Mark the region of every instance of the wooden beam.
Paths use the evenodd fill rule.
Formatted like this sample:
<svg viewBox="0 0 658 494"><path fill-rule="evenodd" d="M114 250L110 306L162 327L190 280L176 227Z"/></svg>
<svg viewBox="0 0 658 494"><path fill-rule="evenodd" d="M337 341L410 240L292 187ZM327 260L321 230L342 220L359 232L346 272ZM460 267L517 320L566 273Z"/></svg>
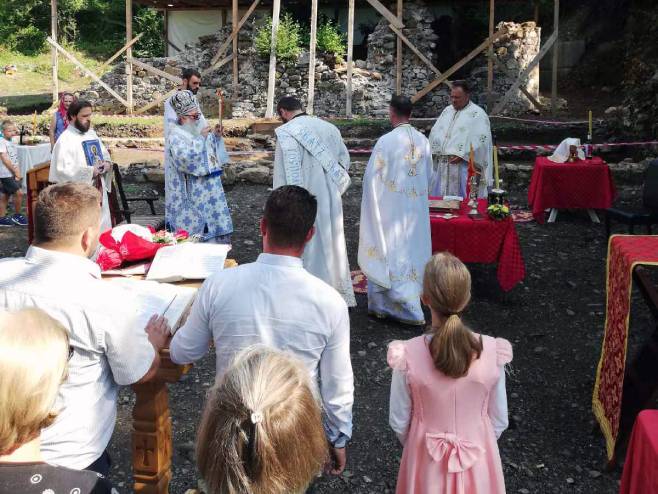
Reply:
<svg viewBox="0 0 658 494"><path fill-rule="evenodd" d="M558 61L559 43L557 42L559 39L559 15L560 5L559 0L554 0L554 29L553 34L555 37L555 46L553 50L552 69L551 96L551 110L554 116L557 112L557 104L558 90L557 86L558 82Z"/></svg>
<svg viewBox="0 0 658 494"><path fill-rule="evenodd" d="M238 36L234 36L232 41L233 45L232 50L233 59L232 76L232 96L234 100L238 98L238 73L239 69L238 46L239 41ZM238 19L239 11L238 0L232 0L232 32L239 32L238 25ZM225 9L223 13L227 13Z"/></svg>
<svg viewBox="0 0 658 494"><path fill-rule="evenodd" d="M487 81L487 92L488 110L493 106L493 73L494 55L493 44L489 45L488 54ZM495 11L495 0L490 0L489 17L489 39L493 36L494 31Z"/></svg>
<svg viewBox="0 0 658 494"><path fill-rule="evenodd" d="M165 57L169 57L169 48L170 42L168 36L168 9L164 9L163 14L164 17L163 22L163 34L165 45L165 54L164 52Z"/></svg>
<svg viewBox="0 0 658 494"><path fill-rule="evenodd" d="M202 75L205 75L215 69L214 64L223 57L228 47L233 41L237 37L240 30L254 11L260 2L260 0L254 0L254 1L248 10L242 18L238 24L237 29L234 29L229 37L221 44L216 53L211 60L210 66L202 71Z"/></svg>
<svg viewBox="0 0 658 494"><path fill-rule="evenodd" d="M95 74L87 68L72 55L69 53L55 41L51 38L47 37L46 41L56 48L58 52L59 52L72 62L75 65L89 77L96 82L115 98L128 108L128 102L111 88L111 87L104 82Z"/></svg>
<svg viewBox="0 0 658 494"><path fill-rule="evenodd" d="M414 103L421 99L439 85L448 79L453 74L487 48L505 34L506 30L502 29L497 32L490 38L488 38L462 59L445 72L438 78L431 82L417 93L411 98Z"/></svg>
<svg viewBox="0 0 658 494"><path fill-rule="evenodd" d="M105 69L125 51L132 46L142 37L144 33L141 33L126 44L111 57L105 62L101 65L97 71L97 73L102 74Z"/></svg>
<svg viewBox="0 0 658 494"><path fill-rule="evenodd" d="M403 53L402 40L398 35L396 42L396 94L400 95L402 91L402 75L403 57ZM403 19L403 0L397 0L397 17L402 23Z"/></svg>
<svg viewBox="0 0 658 494"><path fill-rule="evenodd" d="M132 59L132 45L129 44L126 50L126 56L127 60L125 65L126 69L127 83L127 108L129 113L132 114L134 110L133 95L133 66L131 61ZM126 43L129 43L133 38L132 18L133 14L132 5L132 0L126 0L125 3L126 27Z"/></svg>
<svg viewBox="0 0 658 494"><path fill-rule="evenodd" d="M277 38L280 14L281 0L273 0L273 12L272 19L271 40L269 66L266 108L265 118L272 118L274 114L274 102L276 78L276 58Z"/></svg>
<svg viewBox="0 0 658 494"><path fill-rule="evenodd" d="M168 73L161 70L138 60L134 59L128 59L132 64L140 68L157 76L163 77L176 84L180 85L183 83L181 78Z"/></svg>
<svg viewBox="0 0 658 494"><path fill-rule="evenodd" d="M141 114L147 111L156 106L170 97L180 89L176 88L161 96L152 102L146 105L135 111L136 114Z"/></svg>
<svg viewBox="0 0 658 494"><path fill-rule="evenodd" d="M429 59L419 51L407 37L399 30L393 26L389 25L390 28L407 47L423 62L438 76L441 76L442 74L439 69L435 67ZM449 80L445 80L442 82L448 86L448 87L452 88L452 84Z"/></svg>
<svg viewBox="0 0 658 494"><path fill-rule="evenodd" d="M59 96L58 71L58 53L54 45L51 49L52 79L52 99L53 103L57 103ZM57 31L57 0L51 0L51 38L56 41L58 36Z"/></svg>
<svg viewBox="0 0 658 494"><path fill-rule="evenodd" d="M353 61L354 28L355 0L349 0L348 6L347 45L347 51L346 98L346 118L352 118L352 102L353 90L352 83Z"/></svg>
<svg viewBox="0 0 658 494"><path fill-rule="evenodd" d="M404 23L393 14L378 0L367 0L369 4L379 12L383 16L387 19L389 23L400 29L404 27Z"/></svg>
<svg viewBox="0 0 658 494"><path fill-rule="evenodd" d="M309 56L308 88L308 95L306 109L307 113L311 115L314 113L314 99L315 77L315 68L316 58L315 54L316 50L317 30L318 0L312 0L311 5L311 16Z"/></svg>
<svg viewBox="0 0 658 494"><path fill-rule="evenodd" d="M533 69L537 66L543 57L547 54L551 47L555 45L557 49L555 42L557 38L557 33L554 31L540 51L519 76L518 78L505 94L498 102L490 114L497 114L502 110L504 106L514 93L516 91L517 91Z"/></svg>
<svg viewBox="0 0 658 494"><path fill-rule="evenodd" d="M541 111L546 110L541 103L525 88L522 83L519 88L524 94L533 104L537 109ZM514 77L510 70L505 66L497 56L494 56L495 64L502 72L511 77Z"/></svg>

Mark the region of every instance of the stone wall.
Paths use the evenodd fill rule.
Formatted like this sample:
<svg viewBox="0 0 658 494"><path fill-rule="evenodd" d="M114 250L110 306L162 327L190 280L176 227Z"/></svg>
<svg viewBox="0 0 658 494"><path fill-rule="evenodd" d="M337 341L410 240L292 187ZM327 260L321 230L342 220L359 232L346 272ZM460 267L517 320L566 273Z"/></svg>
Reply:
<svg viewBox="0 0 658 494"><path fill-rule="evenodd" d="M231 62L205 76L199 96L206 116L218 116L216 88L222 88L228 100L226 116L241 118L261 117L265 114L269 60L258 55L253 44L254 34L263 19L256 17L247 22L239 34L239 91L236 99L232 99L232 66ZM368 55L366 60L355 60L352 83L353 89L353 114L366 117L386 117L388 110L388 102L395 90L395 71L396 37L383 18L368 39ZM540 49L539 29L532 23L519 24L503 23L509 33L496 44L496 50L510 74L495 70L495 90L501 95L513 83L514 77L524 69ZM318 53L316 58L315 113L320 116L342 116L345 112L346 88L346 63L338 63L331 57ZM179 77L183 67L207 68L215 50L230 34L230 26L226 26L215 35L201 38L198 44L189 45L174 57L146 59L141 61ZM403 33L417 49L435 63L437 48L437 36L432 27L434 15L421 0L406 2L403 20L405 26ZM286 95L296 96L306 105L308 82L308 51L304 51L295 62L277 65L275 100ZM133 80L135 109L144 106L175 87L171 81L135 67ZM403 79L403 94L413 95L437 76L408 47L404 46ZM421 100L416 109L416 116L435 117L450 102L447 85L441 85ZM92 100L101 111L122 112L124 107L97 84L92 84L89 90L82 92L81 97ZM481 57L476 60L470 77L476 88L474 99L481 104L486 101L486 58ZM126 94L125 65L117 64L113 71L103 76L103 80L121 94ZM533 107L519 91L506 107L506 113L519 114ZM535 95L538 91L538 71L528 82L527 89ZM151 113L160 113L161 108L155 107Z"/></svg>

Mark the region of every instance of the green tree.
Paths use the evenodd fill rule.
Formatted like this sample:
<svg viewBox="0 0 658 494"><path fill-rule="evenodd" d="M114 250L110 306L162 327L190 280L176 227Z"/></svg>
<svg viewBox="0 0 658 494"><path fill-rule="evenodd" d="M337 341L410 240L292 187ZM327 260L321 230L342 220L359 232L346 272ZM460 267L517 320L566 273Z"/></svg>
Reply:
<svg viewBox="0 0 658 494"><path fill-rule="evenodd" d="M316 46L319 51L335 55L338 61L342 61L346 51L346 35L340 31L337 25L330 20L327 20L320 24L317 31L317 42Z"/></svg>

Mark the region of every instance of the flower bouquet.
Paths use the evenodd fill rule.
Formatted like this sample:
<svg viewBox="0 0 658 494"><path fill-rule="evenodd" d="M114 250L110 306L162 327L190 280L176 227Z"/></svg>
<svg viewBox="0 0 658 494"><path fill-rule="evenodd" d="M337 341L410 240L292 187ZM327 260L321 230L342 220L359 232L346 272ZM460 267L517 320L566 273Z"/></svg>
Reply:
<svg viewBox="0 0 658 494"><path fill-rule="evenodd" d="M157 231L151 227L144 227L132 224L118 226L101 234L99 240L103 248L97 257L96 261L103 271L118 268L125 262L149 260L153 258L158 250L165 246L193 240L185 230L178 230L174 233L163 230Z"/></svg>
<svg viewBox="0 0 658 494"><path fill-rule="evenodd" d="M487 211L490 218L497 221L504 220L510 216L510 210L508 206L503 204L493 204L488 206Z"/></svg>

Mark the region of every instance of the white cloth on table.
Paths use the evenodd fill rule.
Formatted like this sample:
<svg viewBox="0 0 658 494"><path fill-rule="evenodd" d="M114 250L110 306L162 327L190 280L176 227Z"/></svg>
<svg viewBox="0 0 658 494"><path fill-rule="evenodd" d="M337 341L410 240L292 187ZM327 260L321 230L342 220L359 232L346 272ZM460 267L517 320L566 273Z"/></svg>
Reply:
<svg viewBox="0 0 658 494"><path fill-rule="evenodd" d="M412 408L412 397L406 377L406 371L394 369L392 375L389 404L389 424L402 444L404 444L411 420ZM506 389L506 379L504 366L500 367L500 377L489 398L488 414L497 439L508 427L508 407ZM432 335L426 335L427 340L431 341Z"/></svg>
<svg viewBox="0 0 658 494"><path fill-rule="evenodd" d="M100 143L102 159L108 161L112 160L109 153L93 129L91 129L84 133L80 132L74 125L69 125L56 142L52 152L49 181L55 183L70 181L92 184L94 167L88 164L83 147L83 142L96 140ZM108 194L111 190L112 180L112 169L100 176L102 188L102 204L101 233L112 228Z"/></svg>
<svg viewBox="0 0 658 494"><path fill-rule="evenodd" d="M59 412L55 422L41 432L41 449L45 462L76 469L86 468L99 458L110 441L115 426L118 385L131 385L140 380L148 371L156 354L143 328L137 325L140 308L134 304L134 298L130 292L100 279L100 267L88 259L71 254L56 252L32 246L28 250L25 258L9 258L0 260L0 307L13 311L28 307L40 308L57 320L68 330L74 353L68 367L68 379L60 386L57 404Z"/></svg>
<svg viewBox="0 0 658 494"><path fill-rule="evenodd" d="M565 163L568 159L570 155L570 146L577 146L577 151L578 159L585 160L585 154L581 146L580 139L576 138L566 138L560 143L552 155L548 157L549 160L558 163Z"/></svg>
<svg viewBox="0 0 658 494"><path fill-rule="evenodd" d="M195 362L204 356L213 340L216 354L216 378L220 379L238 352L254 344L262 344L293 353L305 363L314 381L320 380L319 388L324 410L327 416L329 439L333 441L341 435L351 437L354 384L350 356L350 333L348 309L344 301L334 289L305 270L300 258L268 254L261 254L256 262L221 271L206 280L198 294L186 323L175 334L170 346L170 354L173 361L180 364Z"/></svg>
<svg viewBox="0 0 658 494"><path fill-rule="evenodd" d="M18 145L16 146L19 164L22 176L22 187L25 191L27 187L27 172L36 166L49 162L51 159L51 147L50 143L45 143L30 146L26 145Z"/></svg>
<svg viewBox="0 0 658 494"><path fill-rule="evenodd" d="M435 167L431 195L438 196L451 195L445 193L449 186L448 179L448 167L459 166L460 177L465 177L464 172L467 167L471 145L473 146L475 167L482 171L478 191L478 197L487 197L488 187L493 184L493 149L490 122L486 112L475 103L469 102L463 109L457 110L451 105L445 108L432 128L429 139L431 144ZM450 156L457 156L464 161L457 165L445 165L445 159ZM463 182L462 191L466 188Z"/></svg>
<svg viewBox="0 0 658 494"><path fill-rule="evenodd" d="M318 118L302 115L293 119L276 130L277 140L275 155L273 183L274 189L286 185L297 185L306 189L317 198L317 211L314 236L306 246L303 256L304 267L311 273L335 288L343 297L349 306L355 306L356 302L352 285L344 232L342 200L341 196L349 186L349 176L350 156L339 131L334 125Z"/></svg>
<svg viewBox="0 0 658 494"><path fill-rule="evenodd" d="M359 266L368 279L368 309L378 314L391 316L404 321L418 324L424 322L420 300L424 268L431 255L431 239L428 196L432 170L432 159L429 141L424 135L406 123L398 127L378 140L373 150L364 175L361 211L358 256Z"/></svg>

